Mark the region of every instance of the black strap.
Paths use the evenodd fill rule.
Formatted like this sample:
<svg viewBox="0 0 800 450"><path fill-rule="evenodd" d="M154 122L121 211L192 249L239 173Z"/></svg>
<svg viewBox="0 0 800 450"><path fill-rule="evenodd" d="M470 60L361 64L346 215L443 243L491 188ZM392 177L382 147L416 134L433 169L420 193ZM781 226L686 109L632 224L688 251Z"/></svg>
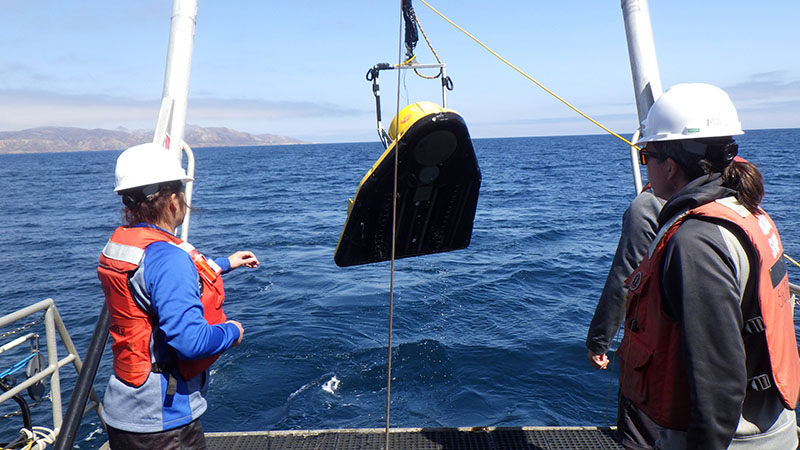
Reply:
<svg viewBox="0 0 800 450"><path fill-rule="evenodd" d="M168 397L174 396L177 391L177 379L174 374L171 372L169 373L169 377L168 386L166 392L166 396L170 396Z"/></svg>
<svg viewBox="0 0 800 450"><path fill-rule="evenodd" d="M173 396L177 391L177 386L178 382L177 378L174 373L176 371L172 370L175 366L156 363L151 363L151 372L163 374L168 374L168 385L166 393L167 396Z"/></svg>

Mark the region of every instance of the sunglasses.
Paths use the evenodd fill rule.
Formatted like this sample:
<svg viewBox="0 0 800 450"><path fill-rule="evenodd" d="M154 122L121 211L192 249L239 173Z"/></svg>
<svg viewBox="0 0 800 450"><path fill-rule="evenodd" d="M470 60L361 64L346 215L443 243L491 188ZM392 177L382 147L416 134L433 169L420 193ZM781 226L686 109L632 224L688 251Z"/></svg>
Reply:
<svg viewBox="0 0 800 450"><path fill-rule="evenodd" d="M647 165L647 158L653 158L661 161L666 159L666 156L660 153L656 152L651 152L644 150L639 150L640 165Z"/></svg>

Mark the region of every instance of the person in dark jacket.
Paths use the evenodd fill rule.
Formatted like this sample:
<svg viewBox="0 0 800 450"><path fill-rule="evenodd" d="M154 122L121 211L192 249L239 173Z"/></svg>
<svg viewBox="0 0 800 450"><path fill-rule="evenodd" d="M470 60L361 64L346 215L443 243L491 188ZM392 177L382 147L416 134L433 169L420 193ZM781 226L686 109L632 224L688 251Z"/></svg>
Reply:
<svg viewBox="0 0 800 450"><path fill-rule="evenodd" d="M587 334L586 345L588 352L587 356L594 369L606 370L609 364L608 352L612 341L622 325L625 312L627 291L625 281L641 261L657 232L657 218L664 201L653 194L651 187L647 186L635 198L623 214L621 234L610 269ZM650 418L639 410L629 399L619 394L618 405L617 428L618 439L625 447L632 450L652 450L657 433L655 426Z"/></svg>
<svg viewBox="0 0 800 450"><path fill-rule="evenodd" d="M659 231L644 260L627 281L629 292L623 341L618 352L621 361L620 387L624 396L630 399L658 425L657 449L796 449L798 444L795 409L800 388L800 364L794 330L793 309L780 239L772 219L759 207L764 192L761 174L753 164L736 158L738 147L732 136L743 134L734 106L723 90L706 84L679 84L663 94L650 109L639 144L647 144L640 153L656 196L668 199L658 217Z"/></svg>

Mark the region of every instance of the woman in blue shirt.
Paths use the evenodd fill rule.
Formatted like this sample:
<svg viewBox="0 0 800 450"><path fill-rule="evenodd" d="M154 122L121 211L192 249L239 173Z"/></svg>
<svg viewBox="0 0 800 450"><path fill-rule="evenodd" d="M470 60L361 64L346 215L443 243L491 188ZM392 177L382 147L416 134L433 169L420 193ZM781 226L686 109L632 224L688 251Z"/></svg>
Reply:
<svg viewBox="0 0 800 450"><path fill-rule="evenodd" d="M208 260L171 233L183 222L187 207L182 184L190 180L176 158L166 150L154 144L144 144L126 150L117 161L115 190L122 196L127 225L117 229L102 252L98 274L102 282L111 319L110 331L113 338L114 370L105 392L103 417L108 427L110 447L115 450L130 449L206 449L202 426L197 419L207 408L206 395L209 381L208 368L220 354L241 342L244 331L239 321L227 320L221 307L224 296L221 274L242 266L257 267L259 263L253 252L239 251L227 258Z"/></svg>

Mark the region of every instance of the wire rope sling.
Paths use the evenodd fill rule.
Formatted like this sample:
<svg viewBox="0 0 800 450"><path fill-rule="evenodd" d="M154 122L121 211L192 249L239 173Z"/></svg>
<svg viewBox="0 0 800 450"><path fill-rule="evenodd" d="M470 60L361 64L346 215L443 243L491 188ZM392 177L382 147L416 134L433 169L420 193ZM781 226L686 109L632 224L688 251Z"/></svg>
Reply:
<svg viewBox="0 0 800 450"><path fill-rule="evenodd" d="M452 81L446 74L444 66L419 25L410 0L403 0L403 14L405 25L405 61L399 64L379 63L368 70L366 78L371 82L375 99L378 134L386 150L363 177L354 198L348 201L348 214L334 256L335 264L343 267L456 250L466 248L470 243L481 178L480 171L466 123L458 113L446 107L446 92L453 89ZM419 101L406 106L396 114L387 131L382 127L379 79L381 70L414 70L420 77L442 80L442 105L427 101ZM414 52L418 37L418 26L436 58L437 64L418 64ZM438 74L431 77L420 74L418 69L438 68Z"/></svg>

